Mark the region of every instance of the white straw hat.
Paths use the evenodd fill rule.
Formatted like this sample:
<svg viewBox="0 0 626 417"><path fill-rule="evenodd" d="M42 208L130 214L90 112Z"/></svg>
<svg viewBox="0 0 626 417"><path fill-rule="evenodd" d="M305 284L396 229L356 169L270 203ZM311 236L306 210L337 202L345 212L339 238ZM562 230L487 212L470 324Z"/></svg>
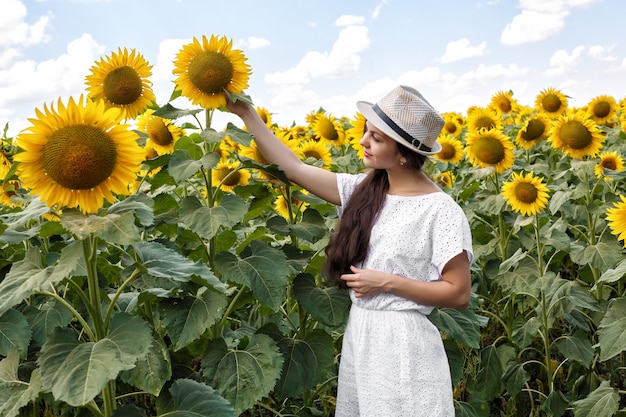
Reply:
<svg viewBox="0 0 626 417"><path fill-rule="evenodd" d="M418 153L425 155L432 155L441 152L441 145L437 140L445 121L439 114L416 89L406 86L398 86L375 104L363 101L357 102L357 108L362 115L375 126L400 144Z"/></svg>

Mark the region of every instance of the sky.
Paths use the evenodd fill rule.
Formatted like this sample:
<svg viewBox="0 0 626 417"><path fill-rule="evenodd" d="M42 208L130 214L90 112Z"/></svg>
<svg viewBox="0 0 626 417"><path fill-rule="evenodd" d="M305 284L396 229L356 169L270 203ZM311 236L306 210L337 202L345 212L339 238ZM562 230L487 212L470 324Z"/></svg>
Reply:
<svg viewBox="0 0 626 417"><path fill-rule="evenodd" d="M27 119L36 117L35 109L86 93L85 77L96 62L121 48L137 51L153 66L150 80L159 105L168 103L174 88L173 63L179 50L194 39L215 35L227 37L246 57L252 71L247 91L256 105L268 109L274 122L282 126L304 123L305 114L321 108L335 116L355 116L357 100L376 101L399 84L416 87L439 112L465 112L469 106L487 106L495 93L510 90L519 103L533 107L536 96L544 89L557 88L569 98L570 106L583 106L597 96L607 94L619 101L626 96L626 36L622 33L626 2L621 0L295 0L0 0L0 129L8 125L8 137L13 137L30 125ZM211 127L222 130L228 121L238 122L233 115L216 114ZM178 108L195 108L182 97L170 103Z"/></svg>

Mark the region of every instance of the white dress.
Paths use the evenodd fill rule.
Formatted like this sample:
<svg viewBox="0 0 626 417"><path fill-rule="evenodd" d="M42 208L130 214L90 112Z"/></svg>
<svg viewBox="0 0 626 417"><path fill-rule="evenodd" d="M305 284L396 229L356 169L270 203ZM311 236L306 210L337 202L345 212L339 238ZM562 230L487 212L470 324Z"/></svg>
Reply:
<svg viewBox="0 0 626 417"><path fill-rule="evenodd" d="M439 331L426 317L434 308L388 293L383 293L373 297L356 299L351 289L352 305L344 336L339 371L336 417L454 417L454 410L449 366ZM469 224L462 210L451 197L441 191L419 196L388 196L372 230L367 258L359 268L383 271L422 281L433 281L441 279L441 272L448 261L463 251L467 252L471 264L473 256ZM338 184L342 206L348 201L355 187L366 175L338 174Z"/></svg>

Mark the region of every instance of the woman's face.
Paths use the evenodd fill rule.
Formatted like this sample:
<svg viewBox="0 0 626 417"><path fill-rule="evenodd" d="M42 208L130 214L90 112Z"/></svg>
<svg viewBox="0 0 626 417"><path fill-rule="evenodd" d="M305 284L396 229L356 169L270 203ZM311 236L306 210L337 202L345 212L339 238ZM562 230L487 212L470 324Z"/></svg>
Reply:
<svg viewBox="0 0 626 417"><path fill-rule="evenodd" d="M368 168L381 169L386 169L398 167L402 156L399 151L396 141L392 139L368 121L366 123L366 130L364 135L360 142L364 149L364 163Z"/></svg>

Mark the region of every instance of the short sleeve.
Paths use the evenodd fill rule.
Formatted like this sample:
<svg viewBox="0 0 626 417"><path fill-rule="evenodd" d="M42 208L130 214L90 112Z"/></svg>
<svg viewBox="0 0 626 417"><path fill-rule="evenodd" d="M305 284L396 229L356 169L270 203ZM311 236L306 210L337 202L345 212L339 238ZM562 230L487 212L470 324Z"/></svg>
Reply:
<svg viewBox="0 0 626 417"><path fill-rule="evenodd" d="M470 227L466 217L462 209L454 201L450 199L450 204L441 207L438 211L433 225L432 234L433 247L432 262L439 272L441 274L446 264L453 258L464 251L466 251L469 263L473 262L472 240Z"/></svg>
<svg viewBox="0 0 626 417"><path fill-rule="evenodd" d="M346 204L349 200L354 190L357 186L366 176L365 174L352 174L340 173L336 175L337 179L337 184L339 192L341 205L337 207L338 214L341 216L343 210L342 209Z"/></svg>

